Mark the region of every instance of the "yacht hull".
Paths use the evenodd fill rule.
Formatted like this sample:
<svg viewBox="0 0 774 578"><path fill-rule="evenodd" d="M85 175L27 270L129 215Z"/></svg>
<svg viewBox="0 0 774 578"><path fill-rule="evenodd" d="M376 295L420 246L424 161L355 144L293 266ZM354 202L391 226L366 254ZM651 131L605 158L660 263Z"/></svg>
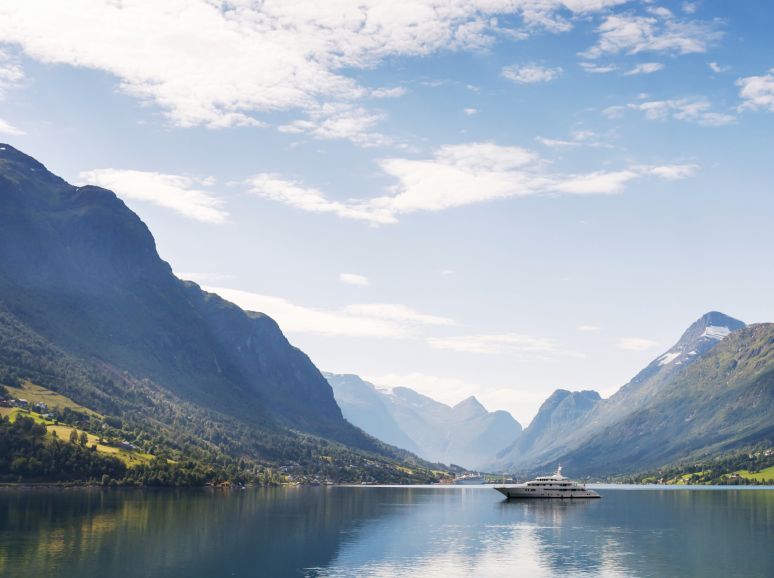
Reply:
<svg viewBox="0 0 774 578"><path fill-rule="evenodd" d="M596 492L592 490L585 489L578 491L554 490L543 490L537 491L526 488L511 486L504 486L493 488L509 499L567 499L571 500L582 499L598 499L602 497Z"/></svg>

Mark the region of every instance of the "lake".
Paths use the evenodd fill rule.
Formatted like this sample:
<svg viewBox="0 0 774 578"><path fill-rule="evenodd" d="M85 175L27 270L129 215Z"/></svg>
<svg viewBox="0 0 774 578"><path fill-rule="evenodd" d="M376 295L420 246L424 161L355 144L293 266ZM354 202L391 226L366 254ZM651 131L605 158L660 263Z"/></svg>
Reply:
<svg viewBox="0 0 774 578"><path fill-rule="evenodd" d="M338 487L254 489L242 490L0 489L0 576L41 578L206 577L402 577L681 576L774 576L774 489L634 489L598 486L602 500L504 502L501 495L487 487L435 487Z"/></svg>

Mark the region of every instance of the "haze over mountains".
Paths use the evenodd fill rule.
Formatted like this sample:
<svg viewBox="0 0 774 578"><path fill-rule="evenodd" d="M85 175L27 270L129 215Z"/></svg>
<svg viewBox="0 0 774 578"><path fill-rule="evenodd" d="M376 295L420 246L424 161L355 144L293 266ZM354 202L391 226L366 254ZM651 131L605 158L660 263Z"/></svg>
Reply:
<svg viewBox="0 0 774 578"><path fill-rule="evenodd" d="M372 435L390 444L409 450L429 461L460 465L470 469L478 469L491 464L497 452L509 445L521 433L522 427L507 411L488 412L475 397L471 396L452 407L434 400L407 387L395 387L389 390L379 389L355 375L341 375L325 373L328 382L332 385L335 397L346 419Z"/></svg>
<svg viewBox="0 0 774 578"><path fill-rule="evenodd" d="M656 358L610 398L604 399L595 391L570 391L559 388L543 403L534 419L524 431L506 412L488 412L472 397L451 408L405 387L396 387L386 392L353 375L325 375L346 418L374 436L428 459L488 471L546 472L561 463L576 475L605 475L640 471L685 459L706 458L747 445L774 441L774 323L749 326L720 312L709 312L693 323L674 346Z"/></svg>

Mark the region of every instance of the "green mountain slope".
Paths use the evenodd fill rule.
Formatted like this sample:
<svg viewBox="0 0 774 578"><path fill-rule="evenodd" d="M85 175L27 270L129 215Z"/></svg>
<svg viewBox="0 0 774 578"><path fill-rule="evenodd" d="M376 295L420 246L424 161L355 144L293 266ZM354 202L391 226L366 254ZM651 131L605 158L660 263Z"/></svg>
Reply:
<svg viewBox="0 0 774 578"><path fill-rule="evenodd" d="M705 458L737 448L764 442L770 444L774 441L774 324L758 324L732 333L694 363L675 374L669 382L662 385L658 394L640 408L585 439L582 445L555 459L577 474L604 474L637 471L686 459Z"/></svg>
<svg viewBox="0 0 774 578"><path fill-rule="evenodd" d="M500 454L495 466L527 471L540 470L554 465L572 452L586 447L591 439L602 435L616 424L659 403L674 381L692 366L699 362L726 338L745 327L744 323L722 313L714 311L705 314L689 326L675 345L654 360L609 398L562 409L567 401L560 405L558 418L539 414L520 439L507 451ZM552 404L547 402L545 409L553 414ZM568 401L581 394L577 392L571 395Z"/></svg>

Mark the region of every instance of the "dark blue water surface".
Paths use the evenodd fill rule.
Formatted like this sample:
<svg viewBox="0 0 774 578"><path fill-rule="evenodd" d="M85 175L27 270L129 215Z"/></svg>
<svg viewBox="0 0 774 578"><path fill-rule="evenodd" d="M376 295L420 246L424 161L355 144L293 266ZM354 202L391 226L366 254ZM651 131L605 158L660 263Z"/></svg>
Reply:
<svg viewBox="0 0 774 578"><path fill-rule="evenodd" d="M487 487L329 487L258 489L240 491L75 489L69 490L0 490L0 576L48 578L165 577L404 577L679 576L774 576L774 489L647 489L599 488L603 500L504 502L499 494Z"/></svg>

